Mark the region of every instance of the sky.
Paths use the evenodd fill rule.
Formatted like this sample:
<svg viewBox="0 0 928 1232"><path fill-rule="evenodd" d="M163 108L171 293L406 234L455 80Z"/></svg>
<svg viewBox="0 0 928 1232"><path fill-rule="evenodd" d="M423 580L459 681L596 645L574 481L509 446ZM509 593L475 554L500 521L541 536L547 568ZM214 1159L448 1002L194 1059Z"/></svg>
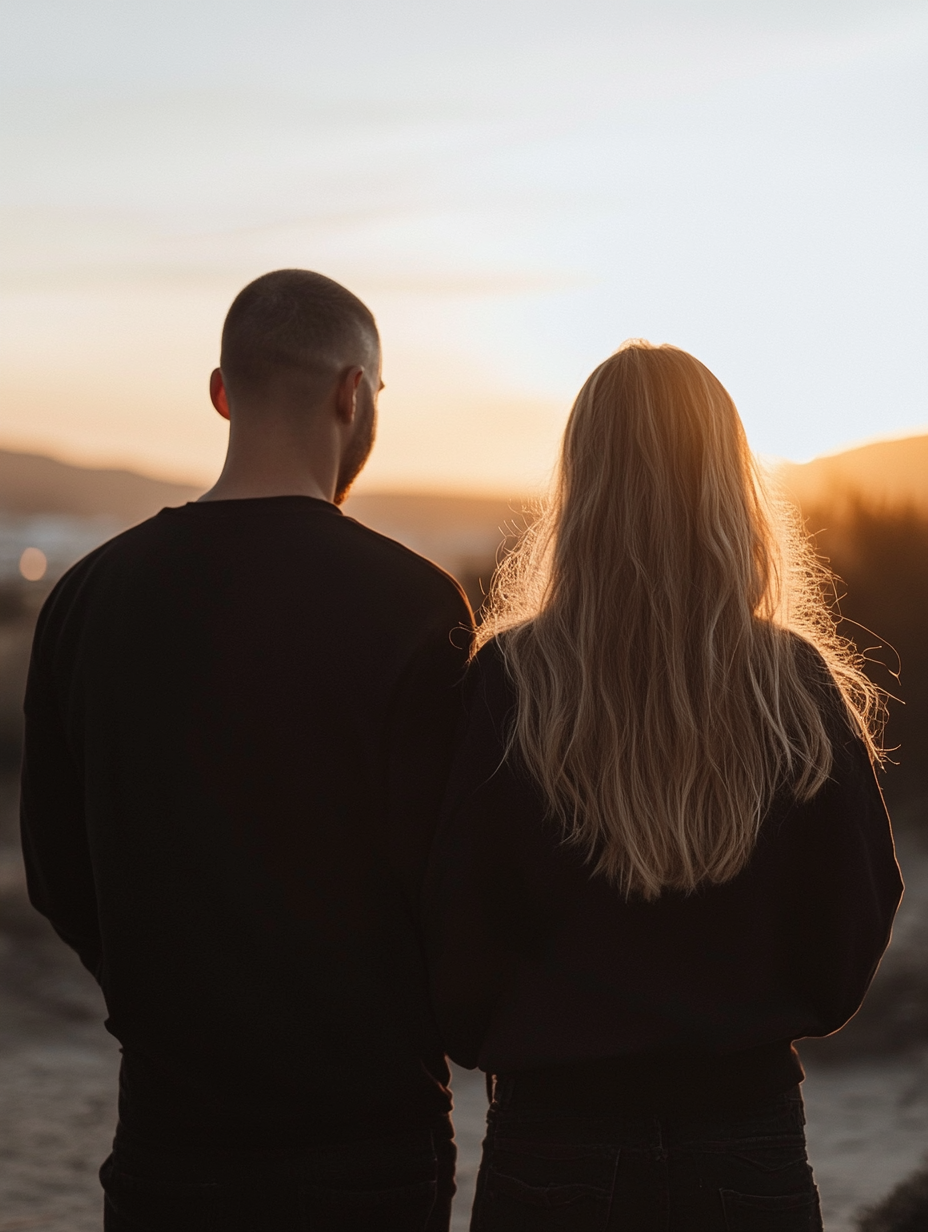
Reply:
<svg viewBox="0 0 928 1232"><path fill-rule="evenodd" d="M385 382L378 444L360 487L522 493L544 484L573 398L588 373L630 335L681 345L707 363L733 394L758 453L800 461L867 440L928 429L928 5L922 0L490 0L327 0L145 0L0 0L0 446L206 482L221 466L226 432L206 396L224 314L238 288L265 270L296 265L340 280L369 304L382 328Z"/></svg>

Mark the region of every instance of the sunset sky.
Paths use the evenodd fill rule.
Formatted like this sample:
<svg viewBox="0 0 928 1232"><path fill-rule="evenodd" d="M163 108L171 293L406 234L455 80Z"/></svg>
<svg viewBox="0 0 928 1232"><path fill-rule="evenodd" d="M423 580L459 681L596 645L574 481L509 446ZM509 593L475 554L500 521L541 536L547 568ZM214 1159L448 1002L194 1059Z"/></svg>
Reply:
<svg viewBox="0 0 928 1232"><path fill-rule="evenodd" d="M205 395L224 313L235 292L255 275L280 266L312 267L342 281L369 303L383 330L385 358L381 437L364 486L523 492L545 479L571 399L589 371L628 335L676 343L699 355L733 392L757 451L799 461L861 441L928 429L928 7L923 0L482 0L429 0L145 0L5 0L0 7L0 213L0 446L49 452L66 460L125 465L170 477L208 480L222 460L224 429Z"/></svg>

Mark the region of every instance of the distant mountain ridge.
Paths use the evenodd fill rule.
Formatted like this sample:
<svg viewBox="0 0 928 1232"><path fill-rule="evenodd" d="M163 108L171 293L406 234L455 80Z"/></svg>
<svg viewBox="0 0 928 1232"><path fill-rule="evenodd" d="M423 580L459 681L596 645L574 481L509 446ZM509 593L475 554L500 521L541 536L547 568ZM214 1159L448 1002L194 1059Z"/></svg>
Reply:
<svg viewBox="0 0 928 1232"><path fill-rule="evenodd" d="M202 488L168 482L127 470L76 466L41 455L0 450L0 512L23 516L49 514L85 518L106 518L127 526L151 516L164 506L182 504L201 495Z"/></svg>
<svg viewBox="0 0 928 1232"><path fill-rule="evenodd" d="M127 526L150 516L166 505L178 505L201 495L201 487L169 482L127 470L76 466L37 454L0 450L0 513L22 516L52 514L83 518L104 517ZM777 473L787 493L803 504L843 503L855 495L871 506L911 505L928 515L928 434L897 440L877 442L801 464L783 463ZM424 545L434 539L461 536L471 544L499 541L524 523L523 504L517 499L422 493L361 493L350 497L344 512L406 542L413 538Z"/></svg>
<svg viewBox="0 0 928 1232"><path fill-rule="evenodd" d="M894 440L880 441L816 459L806 464L783 463L778 469L778 477L785 491L803 506L819 505L840 506L857 499L872 508L896 508L909 506L928 516L928 434Z"/></svg>

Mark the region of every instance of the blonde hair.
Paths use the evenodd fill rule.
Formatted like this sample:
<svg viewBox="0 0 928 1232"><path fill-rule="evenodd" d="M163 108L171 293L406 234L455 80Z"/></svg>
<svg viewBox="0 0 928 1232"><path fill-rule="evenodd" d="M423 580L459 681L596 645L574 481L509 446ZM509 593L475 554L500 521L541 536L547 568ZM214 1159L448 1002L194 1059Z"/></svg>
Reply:
<svg viewBox="0 0 928 1232"><path fill-rule="evenodd" d="M666 887L684 891L733 878L748 860L775 792L786 785L799 801L814 797L832 771L832 748L823 714L823 679L803 641L816 649L834 678L850 721L876 758L875 723L882 703L851 645L839 637L822 589L830 577L813 554L796 513L773 499L749 450L740 418L729 394L706 366L679 348L631 339L594 371L579 393L568 421L553 498L497 572L477 645L496 637L517 697L508 755L520 754L568 842L624 893L654 900Z"/></svg>

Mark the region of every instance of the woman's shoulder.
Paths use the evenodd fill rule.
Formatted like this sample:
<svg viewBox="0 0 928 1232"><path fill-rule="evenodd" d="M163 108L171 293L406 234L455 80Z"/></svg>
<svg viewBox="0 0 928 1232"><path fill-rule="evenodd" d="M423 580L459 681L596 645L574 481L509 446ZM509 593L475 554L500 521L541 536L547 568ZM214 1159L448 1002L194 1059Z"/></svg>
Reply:
<svg viewBox="0 0 928 1232"><path fill-rule="evenodd" d="M788 634L792 646L796 667L804 685L809 689L820 708L823 718L834 736L838 731L843 735L856 734L843 691L824 653L809 640L791 630Z"/></svg>
<svg viewBox="0 0 928 1232"><path fill-rule="evenodd" d="M827 795L836 791L871 794L875 784L875 745L864 726L868 719L857 712L854 701L840 675L840 660L835 671L826 653L806 638L793 634L796 671L819 710L832 755Z"/></svg>
<svg viewBox="0 0 928 1232"><path fill-rule="evenodd" d="M489 724L503 744L507 742L511 719L516 703L516 692L506 664L505 650L498 637L494 637L483 644L471 660L467 668L464 681L465 710L468 716L468 726L472 731L475 725L481 727Z"/></svg>
<svg viewBox="0 0 928 1232"><path fill-rule="evenodd" d="M818 679L823 683L830 683L834 686L834 679L823 654L814 644L801 634L793 630L783 630L784 634L792 648L797 663L811 676Z"/></svg>
<svg viewBox="0 0 928 1232"><path fill-rule="evenodd" d="M506 662L505 649L500 635L496 635L482 644L469 663L467 670L467 679L471 689L507 687L511 690L511 682Z"/></svg>

